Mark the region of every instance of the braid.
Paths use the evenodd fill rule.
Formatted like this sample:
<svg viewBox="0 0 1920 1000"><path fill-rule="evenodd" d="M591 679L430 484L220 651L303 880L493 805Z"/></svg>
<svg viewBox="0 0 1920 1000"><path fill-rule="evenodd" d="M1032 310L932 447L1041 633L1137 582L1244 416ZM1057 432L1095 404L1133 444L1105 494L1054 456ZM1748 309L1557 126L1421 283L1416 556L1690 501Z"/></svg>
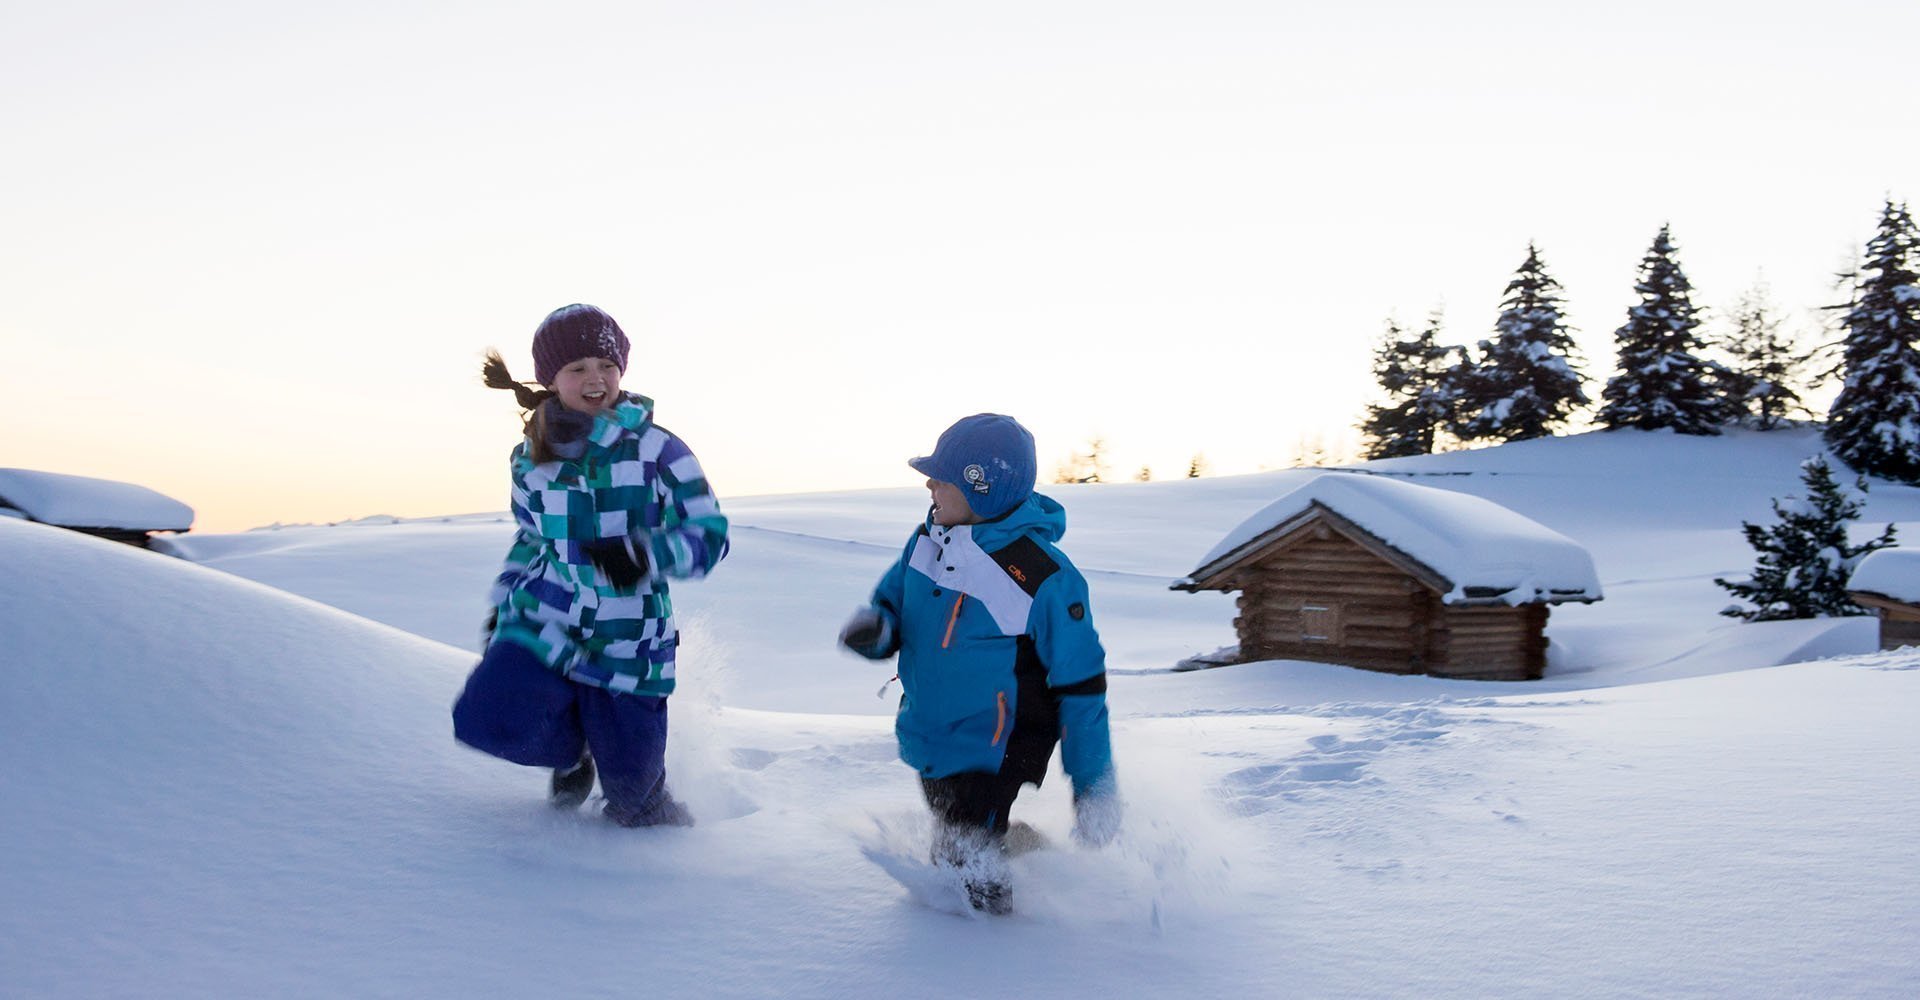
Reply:
<svg viewBox="0 0 1920 1000"><path fill-rule="evenodd" d="M534 411L546 400L556 395L550 390L539 388L513 379L500 353L495 349L490 349L486 353L481 373L483 384L490 388L513 391L517 401L523 410Z"/></svg>
<svg viewBox="0 0 1920 1000"><path fill-rule="evenodd" d="M529 448L530 457L537 463L551 461L556 457L546 438L543 403L557 396L555 392L513 379L500 353L493 348L486 352L482 370L482 383L490 388L513 391L518 403L526 412L523 418L523 427Z"/></svg>

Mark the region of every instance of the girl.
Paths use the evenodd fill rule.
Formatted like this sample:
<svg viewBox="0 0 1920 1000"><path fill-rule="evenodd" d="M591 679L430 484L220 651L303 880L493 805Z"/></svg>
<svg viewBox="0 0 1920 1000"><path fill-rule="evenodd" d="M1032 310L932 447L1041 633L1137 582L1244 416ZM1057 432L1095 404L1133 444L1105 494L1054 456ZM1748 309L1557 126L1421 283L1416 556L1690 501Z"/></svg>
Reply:
<svg viewBox="0 0 1920 1000"><path fill-rule="evenodd" d="M512 508L518 531L493 590L486 649L453 709L455 736L469 746L518 764L551 768L550 802L568 810L587 799L598 771L607 817L623 826L691 825L691 815L669 794L665 778L666 700L674 687L675 627L666 579L704 577L728 552L727 525L695 456L679 438L652 422L653 401L619 388L628 361L629 340L611 316L594 306L573 304L552 312L538 327L531 344L539 390L513 380L498 352L489 352L482 372L485 385L514 391L526 413L525 439L511 452Z"/></svg>

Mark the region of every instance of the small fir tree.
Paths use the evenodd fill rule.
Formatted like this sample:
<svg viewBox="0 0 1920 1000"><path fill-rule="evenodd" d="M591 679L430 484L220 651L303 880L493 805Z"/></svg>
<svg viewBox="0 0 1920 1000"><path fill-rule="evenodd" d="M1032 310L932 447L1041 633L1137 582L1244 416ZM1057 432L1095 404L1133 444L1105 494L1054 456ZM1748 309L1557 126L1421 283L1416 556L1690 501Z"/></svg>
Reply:
<svg viewBox="0 0 1920 1000"><path fill-rule="evenodd" d="M1191 460L1185 478L1199 478L1209 473L1209 465L1203 453L1197 451Z"/></svg>
<svg viewBox="0 0 1920 1000"><path fill-rule="evenodd" d="M1152 472L1150 466L1143 465L1136 474L1136 481L1143 482L1148 482L1152 481Z"/></svg>
<svg viewBox="0 0 1920 1000"><path fill-rule="evenodd" d="M1870 241L1851 305L1841 322L1846 331L1843 347L1843 384L1828 413L1825 440L1831 450L1857 472L1920 485L1920 281L1915 277L1920 236L1905 205L1888 199L1875 237Z"/></svg>
<svg viewBox="0 0 1920 1000"><path fill-rule="evenodd" d="M1857 477L1855 487L1863 497L1855 498L1837 483L1825 458L1817 456L1801 463L1805 497L1772 502L1778 523L1766 528L1743 521L1742 530L1749 544L1760 554L1750 580L1739 583L1717 578L1714 583L1757 606L1751 609L1735 606L1722 610L1724 615L1751 621L1762 621L1866 614L1846 594L1845 585L1852 570L1867 553L1894 545L1895 528L1890 523L1879 537L1856 547L1848 542L1848 526L1864 508L1865 477Z"/></svg>
<svg viewBox="0 0 1920 1000"><path fill-rule="evenodd" d="M1374 377L1389 398L1385 403L1370 404L1360 428L1364 436L1364 449L1367 459L1389 458L1433 453L1438 433L1453 419L1455 383L1449 378L1450 358L1458 348L1440 346L1439 339L1442 322L1440 312L1435 311L1420 334L1409 340L1395 321L1388 320L1387 329L1374 354Z"/></svg>
<svg viewBox="0 0 1920 1000"><path fill-rule="evenodd" d="M1749 290L1732 308L1729 318L1732 329L1718 344L1733 359L1722 382L1727 404L1738 420L1762 431L1774 429L1795 414L1811 416L1800 395L1806 385L1810 354L1802 350L1774 311L1764 282Z"/></svg>
<svg viewBox="0 0 1920 1000"><path fill-rule="evenodd" d="M1604 387L1597 421L1609 430L1628 428L1647 430L1669 428L1687 435L1716 435L1733 414L1723 395L1727 370L1700 357L1699 314L1691 300L1691 285L1680 266L1668 226L1662 227L1643 259L1635 290L1641 300L1629 309L1627 322L1615 332L1619 371Z"/></svg>
<svg viewBox="0 0 1920 1000"><path fill-rule="evenodd" d="M1480 359L1474 364L1463 364L1452 378L1462 394L1455 434L1466 439L1512 441L1548 436L1589 401L1578 366L1576 350L1561 311L1558 282L1549 275L1536 247L1529 243L1527 257L1506 288L1494 339L1480 342Z"/></svg>

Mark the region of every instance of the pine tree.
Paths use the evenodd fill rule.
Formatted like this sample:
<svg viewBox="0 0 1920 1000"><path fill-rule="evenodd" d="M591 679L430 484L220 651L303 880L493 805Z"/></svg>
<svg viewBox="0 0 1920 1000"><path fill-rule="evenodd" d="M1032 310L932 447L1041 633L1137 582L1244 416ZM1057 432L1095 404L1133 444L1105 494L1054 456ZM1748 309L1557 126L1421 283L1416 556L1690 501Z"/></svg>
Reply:
<svg viewBox="0 0 1920 1000"><path fill-rule="evenodd" d="M1805 371L1811 356L1799 348L1792 334L1784 331L1782 321L1775 316L1765 285L1760 283L1746 293L1730 311L1731 330L1718 344L1734 360L1722 382L1726 402L1738 419L1762 431L1775 428L1795 413L1811 415L1800 396L1806 382Z"/></svg>
<svg viewBox="0 0 1920 1000"><path fill-rule="evenodd" d="M1717 435L1733 415L1723 396L1726 370L1699 357L1698 313L1691 300L1691 286L1678 261L1669 226L1662 226L1642 261L1639 279L1634 287L1641 301L1629 309L1627 322L1615 332L1619 371L1604 387L1597 421L1610 430L1629 428L1645 430L1671 428L1682 434Z"/></svg>
<svg viewBox="0 0 1920 1000"><path fill-rule="evenodd" d="M1559 284L1548 274L1536 248L1529 243L1528 255L1507 287L1492 341L1481 341L1479 361L1463 365L1453 378L1461 393L1460 417L1454 429L1460 438L1517 441L1549 435L1589 401L1577 365L1574 346L1560 308Z"/></svg>
<svg viewBox="0 0 1920 1000"><path fill-rule="evenodd" d="M1374 355L1374 377L1389 398L1387 403L1370 404L1360 428L1365 438L1364 449L1368 460L1433 453L1437 435L1453 419L1454 387L1448 377L1450 357L1458 348L1440 346L1441 314L1436 310L1421 333L1409 341L1398 324L1391 319Z"/></svg>
<svg viewBox="0 0 1920 1000"><path fill-rule="evenodd" d="M1753 621L1858 615L1866 613L1847 597L1845 585L1852 570L1867 553L1894 545L1895 528L1890 524L1878 538L1855 547L1848 542L1848 524L1860 514L1865 499L1852 497L1834 479L1826 458L1817 456L1802 463L1802 479L1807 496L1772 502L1779 523L1766 528L1743 521L1742 530L1749 544L1760 554L1754 572L1747 582L1731 582L1716 577L1715 584L1758 606L1753 609L1730 607L1721 614ZM1863 496L1867 488L1865 477L1857 477L1855 487Z"/></svg>
<svg viewBox="0 0 1920 1000"><path fill-rule="evenodd" d="M1199 478L1207 474L1209 470L1209 465L1203 453L1197 451L1190 462L1186 478Z"/></svg>
<svg viewBox="0 0 1920 1000"><path fill-rule="evenodd" d="M1843 346L1843 387L1829 410L1825 439L1830 449L1857 472L1920 485L1920 281L1915 278L1920 237L1905 204L1887 200L1876 236L1870 241L1850 309L1841 322L1847 331Z"/></svg>

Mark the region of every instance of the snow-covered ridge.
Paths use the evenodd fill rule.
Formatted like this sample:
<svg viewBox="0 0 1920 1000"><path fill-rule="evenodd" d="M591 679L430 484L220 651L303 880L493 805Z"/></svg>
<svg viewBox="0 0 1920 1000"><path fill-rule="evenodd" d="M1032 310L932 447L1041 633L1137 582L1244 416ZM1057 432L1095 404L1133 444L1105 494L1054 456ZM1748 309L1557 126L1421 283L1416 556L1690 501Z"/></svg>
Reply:
<svg viewBox="0 0 1920 1000"><path fill-rule="evenodd" d="M734 552L709 581L674 589L685 633L669 748L670 779L701 822L690 830L627 831L544 805L545 776L455 746L447 709L472 662L485 591L513 529L496 518L431 519L177 539L199 565L31 523L0 521L0 896L0 988L11 997L628 995L728 997L1035 994L1101 998L1145 993L1464 998L1490 995L1907 997L1920 993L1909 933L1920 921L1920 871L1910 861L1920 793L1904 769L1920 755L1920 651L1876 652L1871 618L1744 624L1714 614L1727 600L1711 580L1751 563L1737 526L1793 487L1808 434L1699 443L1661 434L1593 437L1429 458L1446 487L1515 510L1591 550L1608 600L1554 610L1547 679L1501 686L1279 661L1172 674L1171 663L1231 638L1231 601L1165 590L1170 575L1314 472L1068 489L1068 553L1090 574L1093 612L1108 650L1115 753L1128 811L1119 843L1098 853L1070 846L1070 795L1057 774L1014 808L1057 845L1015 859L1016 916L1000 922L959 918L918 905L872 858L924 859L929 833L915 775L896 760L888 700L873 695L893 669L837 652L832 635L925 513L924 490L733 500ZM1866 519L1920 531L1920 490L1875 486Z"/></svg>

